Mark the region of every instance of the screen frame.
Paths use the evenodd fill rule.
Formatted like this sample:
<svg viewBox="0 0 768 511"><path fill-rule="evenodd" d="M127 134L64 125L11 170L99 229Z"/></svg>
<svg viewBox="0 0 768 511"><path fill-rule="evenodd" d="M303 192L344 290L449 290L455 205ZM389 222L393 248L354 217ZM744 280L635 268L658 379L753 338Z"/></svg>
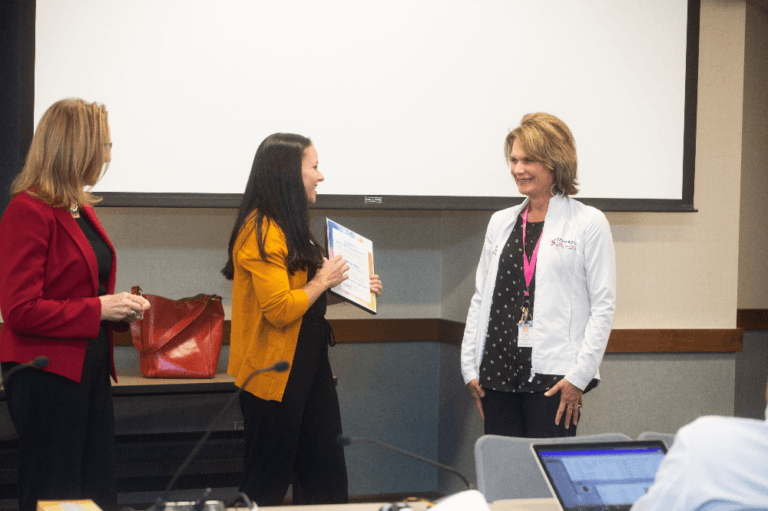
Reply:
<svg viewBox="0 0 768 511"><path fill-rule="evenodd" d="M688 6L685 83L682 188L681 199L640 199L594 198L576 199L585 204L607 212L696 212L694 205L695 164L697 124L697 105L700 17L700 0L688 0ZM409 195L376 195L372 196L319 194L313 209L358 210L436 210L459 211L494 211L520 204L524 197L413 196ZM98 205L102 207L194 208L238 208L242 200L242 193L231 194L203 193L155 193L95 192L102 200ZM26 128L33 128L33 119L28 116Z"/></svg>

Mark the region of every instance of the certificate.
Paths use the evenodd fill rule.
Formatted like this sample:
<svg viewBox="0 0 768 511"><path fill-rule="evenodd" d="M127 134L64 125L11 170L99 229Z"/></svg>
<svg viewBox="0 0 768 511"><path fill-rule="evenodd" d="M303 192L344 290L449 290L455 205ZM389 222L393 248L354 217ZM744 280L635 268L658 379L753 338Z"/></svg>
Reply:
<svg viewBox="0 0 768 511"><path fill-rule="evenodd" d="M347 274L349 278L337 286L330 289L330 291L357 306L371 313L376 314L376 296L370 289L370 276L374 274L373 249L371 240L363 237L327 218L326 233L329 258L341 255L349 267Z"/></svg>

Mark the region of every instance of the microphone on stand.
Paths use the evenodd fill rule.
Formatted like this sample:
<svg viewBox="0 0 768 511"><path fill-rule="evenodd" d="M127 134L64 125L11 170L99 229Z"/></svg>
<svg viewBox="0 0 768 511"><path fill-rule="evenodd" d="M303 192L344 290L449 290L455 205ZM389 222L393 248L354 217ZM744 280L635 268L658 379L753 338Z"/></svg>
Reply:
<svg viewBox="0 0 768 511"><path fill-rule="evenodd" d="M477 511L491 511L482 493L474 489L467 479L458 471L453 468L378 441L360 437L349 437L341 435L336 438L339 444L345 446L360 442L370 443L396 453L401 454L449 472L459 477L465 485L465 490L455 494L442 498L435 502L429 511L463 511L470 509ZM384 505L379 511L394 511L399 510L408 511L412 509L405 503L397 503Z"/></svg>
<svg viewBox="0 0 768 511"><path fill-rule="evenodd" d="M382 448L411 458L449 472L457 476L463 481L466 490L472 489L472 486L463 474L451 467L428 459L409 452L372 439L360 437L351 437L339 435L336 440L340 445L347 446L356 443L364 442L376 445Z"/></svg>
<svg viewBox="0 0 768 511"><path fill-rule="evenodd" d="M207 441L216 425L239 396L245 386L257 375L268 371L282 372L286 371L290 368L290 364L286 361L279 361L271 366L253 371L240 387L239 386L233 395L210 425L205 433L195 446L191 452L174 474L171 480L161 496L150 508L156 511L161 511L165 510L167 502L167 498L179 478L185 471L197 455ZM205 505L205 500L210 492L210 489L206 489L203 498L199 501L195 503L185 503L181 506L175 506L173 507L200 511Z"/></svg>
<svg viewBox="0 0 768 511"><path fill-rule="evenodd" d="M13 374L23 369L31 367L36 368L43 368L48 366L50 362L48 357L43 355L44 356L39 356L32 360L26 363L16 365L10 370L5 374L2 375L2 382L4 388L10 379Z"/></svg>

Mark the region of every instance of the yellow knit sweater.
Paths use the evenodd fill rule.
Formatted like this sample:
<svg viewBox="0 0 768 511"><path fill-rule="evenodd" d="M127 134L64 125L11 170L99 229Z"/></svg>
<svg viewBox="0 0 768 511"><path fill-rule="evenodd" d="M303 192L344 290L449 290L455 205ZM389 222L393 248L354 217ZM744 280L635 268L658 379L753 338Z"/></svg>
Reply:
<svg viewBox="0 0 768 511"><path fill-rule="evenodd" d="M308 294L301 288L307 283L307 271L299 271L290 276L286 265L287 247L284 234L276 224L264 219L266 261L260 257L252 216L241 231L236 241L233 252L234 270L230 351L227 373L236 378L235 384L240 388L254 370L267 367L282 359L292 364L302 319L309 307ZM284 393L290 371L281 373L267 372L254 377L244 389L261 399L281 401Z"/></svg>

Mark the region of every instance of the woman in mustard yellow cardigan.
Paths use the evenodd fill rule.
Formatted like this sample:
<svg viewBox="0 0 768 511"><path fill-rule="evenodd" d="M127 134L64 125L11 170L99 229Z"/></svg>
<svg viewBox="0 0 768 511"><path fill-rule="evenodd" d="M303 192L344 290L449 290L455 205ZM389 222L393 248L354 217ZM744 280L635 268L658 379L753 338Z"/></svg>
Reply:
<svg viewBox="0 0 768 511"><path fill-rule="evenodd" d="M228 263L221 272L233 282L231 338L228 373L236 378L236 385L241 387L254 371L284 359L291 363L290 371L281 373L268 372L257 375L244 387L240 397L246 436L244 479L239 490L260 506L281 505L295 472L294 504L327 504L347 502L347 477L343 448L334 440L342 433L339 405L328 357L331 330L325 319L326 291L346 279L345 273L349 268L340 256L325 260L319 244L309 230L309 205L316 200L316 186L325 179L318 169L317 152L309 139L300 135L276 133L266 138L257 150L238 216L230 238ZM383 286L377 275L371 276L371 290L379 295Z"/></svg>

